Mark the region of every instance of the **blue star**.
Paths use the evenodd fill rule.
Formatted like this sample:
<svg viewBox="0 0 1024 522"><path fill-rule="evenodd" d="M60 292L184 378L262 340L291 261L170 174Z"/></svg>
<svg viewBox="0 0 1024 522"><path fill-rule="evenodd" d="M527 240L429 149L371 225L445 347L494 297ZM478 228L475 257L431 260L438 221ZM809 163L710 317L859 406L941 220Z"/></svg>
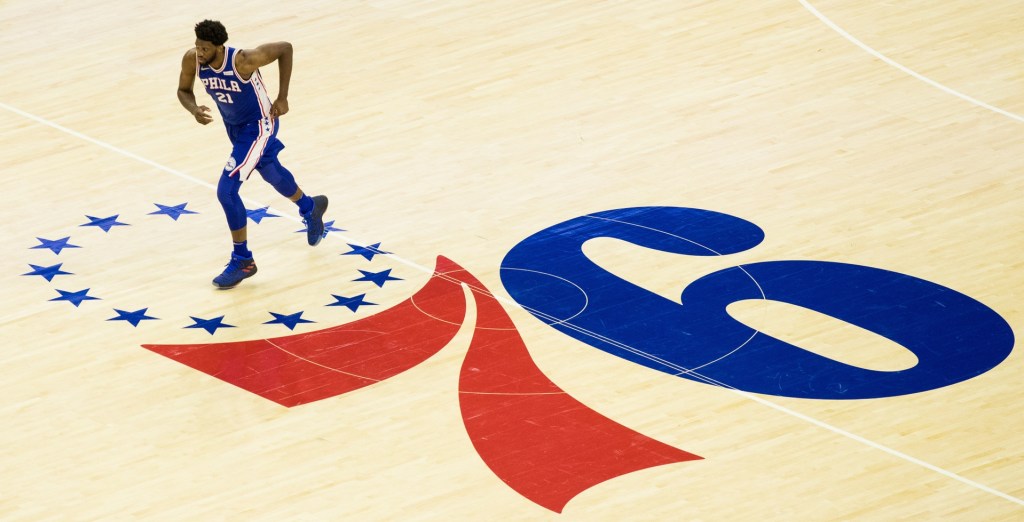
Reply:
<svg viewBox="0 0 1024 522"><path fill-rule="evenodd" d="M73 273L67 272L60 270L62 263L60 263L47 267L43 267L32 264L28 265L34 269L34 271L27 273L21 275L28 276L36 275L41 276L48 281L52 281L53 277L57 275L73 275Z"/></svg>
<svg viewBox="0 0 1024 522"><path fill-rule="evenodd" d="M275 319L262 324L282 324L286 326L292 331L298 323L312 323L315 321L307 320L300 317L304 313L302 311L288 315L279 314L274 312L269 312Z"/></svg>
<svg viewBox="0 0 1024 522"><path fill-rule="evenodd" d="M268 211L269 207L261 207L263 208L253 210L247 209L246 212L247 217L253 220L255 223L259 224L262 219L266 218L281 217L278 215L274 215Z"/></svg>
<svg viewBox="0 0 1024 522"><path fill-rule="evenodd" d="M58 254L65 248L82 248L79 246L68 243L70 236L56 240L50 240L37 237L41 244L30 248L33 249L40 249L44 248L52 250L54 254Z"/></svg>
<svg viewBox="0 0 1024 522"><path fill-rule="evenodd" d="M332 294L337 302L326 305L327 306L344 306L349 308L352 312L356 312L360 306L369 305L376 305L376 303L368 302L364 300L366 293L351 297L340 296Z"/></svg>
<svg viewBox="0 0 1024 522"><path fill-rule="evenodd" d="M336 232L341 232L346 230L338 228L333 226L336 220L332 220L324 223L325 228L325 232L335 231ZM307 231L307 227L299 230L295 231L295 233L304 233Z"/></svg>
<svg viewBox="0 0 1024 522"><path fill-rule="evenodd" d="M392 280L403 280L400 278L390 276L391 269L387 269L379 272L372 272L361 270L359 270L364 276L356 279L352 281L371 281L379 287L383 287L386 282Z"/></svg>
<svg viewBox="0 0 1024 522"><path fill-rule="evenodd" d="M166 206L158 203L154 203L160 210L149 213L149 215L153 215L164 214L170 216L173 220L177 221L178 217L183 214L197 214L197 212L185 209L187 202L173 206Z"/></svg>
<svg viewBox="0 0 1024 522"><path fill-rule="evenodd" d="M121 320L126 321L133 325L133 327L137 327L140 322L144 320L157 320L157 318L146 315L148 308L144 308L133 312L128 312L115 308L114 311L117 312L118 316L113 318L107 319L107 321L117 321Z"/></svg>
<svg viewBox="0 0 1024 522"><path fill-rule="evenodd" d="M70 301L76 308L80 305L82 301L89 300L100 300L98 298L87 295L90 289L87 289L74 292L70 292L58 289L56 291L62 295L56 298L50 299L50 301Z"/></svg>
<svg viewBox="0 0 1024 522"><path fill-rule="evenodd" d="M196 323L192 325L183 328L199 328L207 330L212 336L218 328L232 328L236 326L224 323L223 324L224 315L211 319L203 319L192 316L189 317Z"/></svg>
<svg viewBox="0 0 1024 522"><path fill-rule="evenodd" d="M100 228L107 232L114 226L130 226L127 224L116 221L119 215L116 214L112 216L103 218L97 218L92 216L86 215L87 218L90 219L90 223L82 224L78 226L95 226Z"/></svg>
<svg viewBox="0 0 1024 522"><path fill-rule="evenodd" d="M348 246L353 249L349 252L342 253L341 255L361 255L366 259L372 261L373 257L378 254L389 254L392 252L387 252L379 249L381 244L379 241L378 243L368 246L355 245L350 243Z"/></svg>

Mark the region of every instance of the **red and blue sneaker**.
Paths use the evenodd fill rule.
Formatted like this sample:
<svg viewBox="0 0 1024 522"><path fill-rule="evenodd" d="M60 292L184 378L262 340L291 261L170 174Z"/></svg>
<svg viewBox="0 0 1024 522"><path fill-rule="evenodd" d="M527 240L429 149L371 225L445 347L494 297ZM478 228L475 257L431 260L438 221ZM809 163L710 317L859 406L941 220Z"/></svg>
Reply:
<svg viewBox="0 0 1024 522"><path fill-rule="evenodd" d="M257 268L253 258L247 258L232 254L228 264L223 272L212 281L214 286L223 289L227 289L232 288L237 285L243 280L256 274Z"/></svg>

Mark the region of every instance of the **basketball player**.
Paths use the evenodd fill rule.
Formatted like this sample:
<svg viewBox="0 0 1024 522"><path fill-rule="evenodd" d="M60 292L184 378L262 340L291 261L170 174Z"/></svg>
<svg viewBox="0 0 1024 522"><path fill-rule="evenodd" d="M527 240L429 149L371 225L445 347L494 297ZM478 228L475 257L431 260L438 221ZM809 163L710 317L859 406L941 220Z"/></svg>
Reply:
<svg viewBox="0 0 1024 522"><path fill-rule="evenodd" d="M213 120L209 107L198 105L193 90L194 80L197 75L219 110L233 148L219 179L217 195L226 215L234 247L225 271L212 280L215 286L224 289L231 288L257 272L253 256L247 245L246 210L239 195L241 184L255 170L281 194L296 204L306 226L308 244L315 247L325 235L323 215L328 205L328 198L322 195L310 197L299 188L292 174L278 160L278 153L285 147L277 138L280 117L289 111L287 98L292 68L293 46L287 42L268 43L252 49L238 49L224 45L228 38L225 27L218 21L205 20L195 25L195 47L187 51L183 57L177 96L180 102L200 124L207 125ZM279 92L276 100L271 102L258 67L275 62L279 63Z"/></svg>

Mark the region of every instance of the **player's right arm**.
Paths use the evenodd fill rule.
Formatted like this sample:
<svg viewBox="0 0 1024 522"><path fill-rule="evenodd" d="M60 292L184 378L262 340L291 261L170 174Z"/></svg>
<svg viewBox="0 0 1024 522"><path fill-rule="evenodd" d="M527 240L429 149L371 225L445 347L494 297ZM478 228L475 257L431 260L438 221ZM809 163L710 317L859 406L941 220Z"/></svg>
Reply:
<svg viewBox="0 0 1024 522"><path fill-rule="evenodd" d="M186 52L182 60L182 64L177 93L178 99L182 106L191 113L198 123L205 125L213 121L209 107L198 105L195 96L193 89L196 75L196 52L194 48Z"/></svg>

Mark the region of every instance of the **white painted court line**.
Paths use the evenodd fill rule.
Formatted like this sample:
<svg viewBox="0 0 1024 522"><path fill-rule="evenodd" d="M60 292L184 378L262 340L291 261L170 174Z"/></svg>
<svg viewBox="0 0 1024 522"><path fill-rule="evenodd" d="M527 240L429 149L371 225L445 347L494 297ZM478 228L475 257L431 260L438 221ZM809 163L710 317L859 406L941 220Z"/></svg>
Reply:
<svg viewBox="0 0 1024 522"><path fill-rule="evenodd" d="M51 121L22 110L0 101L0 108L40 124L62 132L110 151L138 161L144 164L187 181L216 191L216 186L212 184L178 170L168 167L116 146L89 136ZM301 224L301 219L290 212L280 210L243 196L243 201L254 207L266 207L271 211L278 212L280 216ZM386 254L395 260L427 273L432 273L434 270L392 254ZM333 232L327 236L333 236L346 242L368 248L369 244L355 239Z"/></svg>
<svg viewBox="0 0 1024 522"><path fill-rule="evenodd" d="M798 0L803 7L827 26L841 36L872 56L897 69L939 90L977 106L1009 118L1019 122L1024 122L1024 116L1019 115L989 104L941 84L901 64L862 42L841 28L825 16L806 0Z"/></svg>
<svg viewBox="0 0 1024 522"><path fill-rule="evenodd" d="M941 91L974 105L1019 122L1024 123L1024 116L997 107L955 90L925 76L899 63L864 43L840 27L814 7L808 0L797 0L805 9L820 21L839 35L870 55L892 67ZM739 392L751 399L837 433L933 471L978 489L1024 506L1024 499L1012 496L910 456L839 429L755 396Z"/></svg>
<svg viewBox="0 0 1024 522"><path fill-rule="evenodd" d="M759 397L716 382L709 378L685 368L678 369L701 378L707 382L716 384L743 397L832 432L940 474L971 487L1024 506L1024 500L1007 494L971 480L959 475L870 440ZM187 174L165 166L143 157L19 109L0 101L0 108L28 119L78 138L108 150L136 160L162 171L186 180L209 188L215 191L216 187ZM391 254L387 255L392 259L431 274L433 270ZM636 353L644 355L641 351L610 340L596 333L583 330L572 326L583 333L619 345ZM492 294L494 298L506 304L521 306L516 303L509 303L508 300ZM338 235L339 239L365 246L355 240ZM302 220L282 212L287 217L297 222ZM258 201L252 204L261 205ZM535 315L542 316L538 311Z"/></svg>

